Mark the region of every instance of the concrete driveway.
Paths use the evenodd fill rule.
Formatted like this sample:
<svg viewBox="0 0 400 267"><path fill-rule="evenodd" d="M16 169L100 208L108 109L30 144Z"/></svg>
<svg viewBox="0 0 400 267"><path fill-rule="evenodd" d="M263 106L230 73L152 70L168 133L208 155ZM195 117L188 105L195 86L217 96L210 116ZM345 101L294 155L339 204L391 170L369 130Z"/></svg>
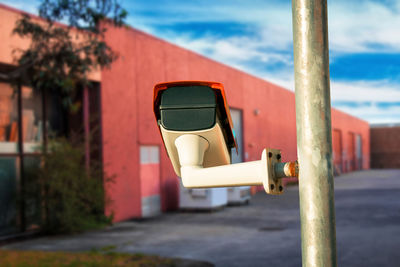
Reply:
<svg viewBox="0 0 400 267"><path fill-rule="evenodd" d="M3 248L14 249L55 250L82 251L114 245L117 251L123 252L155 254L170 257L178 257L212 262L217 266L301 266L301 249L298 192L297 185L287 188L284 195L276 197L259 193L253 197L250 205L239 207L228 207L221 211L212 213L170 213L151 220L123 222L103 230L70 236L45 237L7 245ZM335 190L338 260L338 266L400 266L400 170L371 170L351 173L335 178Z"/></svg>

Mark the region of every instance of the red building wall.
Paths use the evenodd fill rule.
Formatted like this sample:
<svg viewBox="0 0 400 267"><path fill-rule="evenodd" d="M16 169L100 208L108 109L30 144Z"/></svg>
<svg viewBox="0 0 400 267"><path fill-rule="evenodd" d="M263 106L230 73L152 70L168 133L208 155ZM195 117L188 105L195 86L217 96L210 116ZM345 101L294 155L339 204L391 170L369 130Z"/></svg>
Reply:
<svg viewBox="0 0 400 267"><path fill-rule="evenodd" d="M138 150L140 145L160 145L161 176L160 180L162 211L175 210L178 206L178 180L164 149L152 110L152 89L156 83L178 80L203 80L220 82L224 84L229 105L243 111L244 157L246 161L259 160L264 147L278 148L282 150L283 160L296 160L296 134L294 93L266 81L234 69L131 28L109 29L106 35L106 41L120 54L119 58L109 70L104 70L102 74L102 105L103 149L106 172L117 175L117 182L110 191L114 204L115 220L119 221L127 218L140 216L140 187ZM334 109L332 115L332 128L341 130L343 151L347 150L348 132L361 134L363 143L363 168L369 168L369 126L366 122Z"/></svg>
<svg viewBox="0 0 400 267"><path fill-rule="evenodd" d="M115 177L115 183L108 185L106 189L114 203L105 212L113 212L115 221L119 221L142 216L141 198L150 194L146 190L157 182L153 180L141 185L145 181L143 172L154 174L153 170L141 169L139 153L140 145L160 146L160 180L161 204L163 211L174 210L178 205L178 180L165 151L157 128L152 109L152 90L155 83L178 80L204 80L222 82L225 86L228 103L232 107L243 111L243 137L244 157L246 161L259 160L263 147L280 148L285 161L296 159L296 134L294 93L278 86L204 57L128 27L109 28L104 39L119 55L119 59L113 63L111 68L91 73L90 79L101 82L101 111L103 163L107 175ZM337 110L332 110L332 129L340 133L341 145L334 144L335 149L342 151L342 170L347 171L349 164L349 156L355 151L348 151L355 145L349 136L361 135L363 156L362 167L365 169L369 168L370 140L368 123ZM11 51L15 48L26 48L29 44L28 39L23 40L10 34L15 22L21 12L0 4L0 15L1 24L0 31L6 38L0 42L0 63L12 65Z"/></svg>

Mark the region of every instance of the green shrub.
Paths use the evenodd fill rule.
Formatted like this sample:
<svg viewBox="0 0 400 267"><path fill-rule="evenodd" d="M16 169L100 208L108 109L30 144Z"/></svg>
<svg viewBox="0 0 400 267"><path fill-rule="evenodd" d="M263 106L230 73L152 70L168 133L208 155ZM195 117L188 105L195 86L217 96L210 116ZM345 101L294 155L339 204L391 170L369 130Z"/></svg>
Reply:
<svg viewBox="0 0 400 267"><path fill-rule="evenodd" d="M107 177L103 173L101 164L91 160L89 168L85 163L85 155L84 145L80 144L74 144L64 138L60 138L49 142L48 146L47 153L43 153L41 166L37 172L37 180L41 192L39 193L42 205L42 230L48 233L72 233L100 227L111 223L112 219L111 216L104 216L104 210L106 205L110 204L110 200L106 196L103 185L113 182L113 178Z"/></svg>

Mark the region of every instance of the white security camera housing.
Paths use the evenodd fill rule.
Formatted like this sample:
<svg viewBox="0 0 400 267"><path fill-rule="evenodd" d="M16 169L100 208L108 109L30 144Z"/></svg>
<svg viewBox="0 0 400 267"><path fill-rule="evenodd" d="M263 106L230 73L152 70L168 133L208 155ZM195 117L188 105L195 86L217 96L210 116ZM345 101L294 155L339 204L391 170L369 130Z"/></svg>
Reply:
<svg viewBox="0 0 400 267"><path fill-rule="evenodd" d="M225 103L224 91L220 89L222 85L217 83L197 82L178 82L178 83L157 84L155 91L158 93L155 97L155 112L162 137L168 154L177 175L181 176L180 171L181 167L177 149L175 142L178 137L184 135L191 134L203 137L208 142L208 148L205 152L203 159L203 168L230 164L231 154L231 149L237 147L234 135L232 122L229 110Z"/></svg>
<svg viewBox="0 0 400 267"><path fill-rule="evenodd" d="M232 148L237 148L232 122L224 91L222 84L213 82L185 81L157 84L154 89L154 112L165 147L174 169L177 175L182 178L182 182L185 187L196 188L254 185L263 185L267 193L274 194L284 193L281 178L288 175L284 170L285 165L279 164L281 160L280 150L264 149L261 160L257 161L234 164L230 164ZM277 172L274 170L279 167Z"/></svg>

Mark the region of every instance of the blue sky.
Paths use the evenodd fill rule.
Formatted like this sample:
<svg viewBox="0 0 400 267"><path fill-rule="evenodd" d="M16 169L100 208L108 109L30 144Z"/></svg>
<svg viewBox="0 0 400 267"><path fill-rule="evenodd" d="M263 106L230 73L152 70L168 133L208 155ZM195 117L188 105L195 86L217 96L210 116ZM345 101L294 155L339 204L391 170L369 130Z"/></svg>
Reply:
<svg viewBox="0 0 400 267"><path fill-rule="evenodd" d="M122 4L129 12L128 22L131 26L221 62L280 85L294 91L291 1L287 0L161 0L132 1L121 0ZM332 103L334 107L366 120L371 123L400 123L400 0L328 0L328 12L330 56L331 90ZM37 1L13 1L5 0L5 4L36 13Z"/></svg>

